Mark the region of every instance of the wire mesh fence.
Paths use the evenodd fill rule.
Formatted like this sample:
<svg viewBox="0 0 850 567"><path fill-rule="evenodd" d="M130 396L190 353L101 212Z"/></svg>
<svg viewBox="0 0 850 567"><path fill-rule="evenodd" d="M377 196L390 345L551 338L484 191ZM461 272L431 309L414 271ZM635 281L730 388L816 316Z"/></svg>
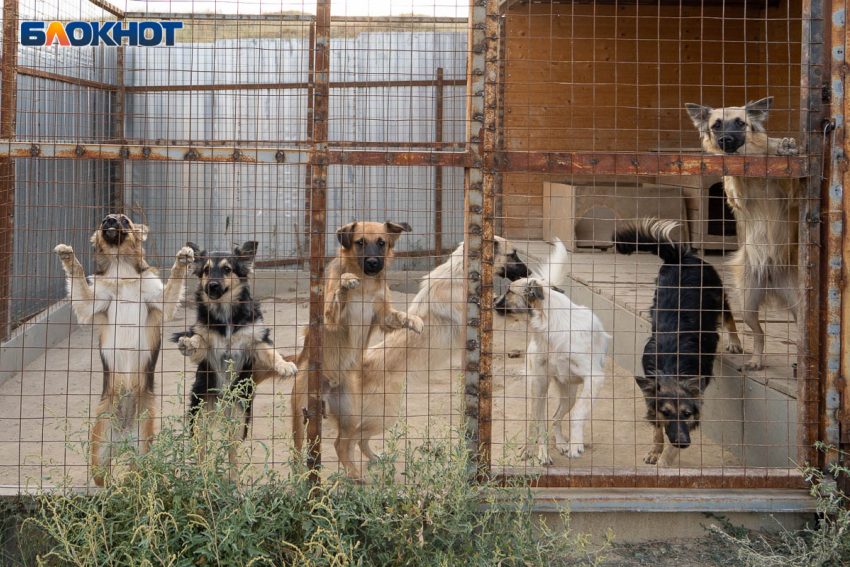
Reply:
<svg viewBox="0 0 850 567"><path fill-rule="evenodd" d="M233 461L286 467L294 444L319 471L368 477L369 464L404 441L427 450L436 437L451 436L471 447L482 475L533 475L539 486L620 486L797 487L803 483L795 464L815 460L814 440L836 441L824 409L842 399L828 378L820 333L837 321L835 312L818 311L830 245L820 222L821 184L832 172L828 114L821 103L825 45L823 5L815 1L718 2L417 2L405 7L383 2L241 3L182 13L149 13L128 5L6 2L4 6L0 164L0 267L4 343L0 363L0 485L24 487L54 470L85 486L109 460L110 444L130 441L146 451L164 415L185 415L189 424L214 405L219 391L252 381L239 416L249 427L237 433ZM18 23L30 20L183 21L174 47L22 47L17 40Z"/></svg>

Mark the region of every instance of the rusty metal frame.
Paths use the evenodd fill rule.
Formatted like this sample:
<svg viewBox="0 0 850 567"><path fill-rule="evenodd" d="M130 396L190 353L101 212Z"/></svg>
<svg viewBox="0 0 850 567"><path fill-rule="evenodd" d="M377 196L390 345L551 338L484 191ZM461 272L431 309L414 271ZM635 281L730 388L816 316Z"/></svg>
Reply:
<svg viewBox="0 0 850 567"><path fill-rule="evenodd" d="M8 156L0 156L0 340L5 340L9 335L12 266L13 262L14 244L13 240L15 199L15 160ZM14 139L16 132L16 122L17 98L18 0L4 0L3 9L2 62L0 84L0 138Z"/></svg>
<svg viewBox="0 0 850 567"><path fill-rule="evenodd" d="M802 153L809 157L808 170L801 186L799 228L799 259L800 273L799 282L800 302L798 308L798 349L797 442L799 463L822 464L814 446L821 430L820 335L819 313L820 303L821 206L822 180L825 165L822 158L824 125L823 118L823 84L826 68L824 64L824 0L803 0L802 11L801 82L801 117Z"/></svg>
<svg viewBox="0 0 850 567"><path fill-rule="evenodd" d="M313 479L318 482L322 456L321 452L322 436L322 393L323 349L321 328L323 324L324 299L326 215L326 191L328 160L328 139L331 0L317 0L317 13L315 25L314 62L312 149L310 199L311 222L310 229L310 281L309 326L316 331L308 334L309 340L304 346L308 351L308 378L307 437L308 449L307 463L311 470Z"/></svg>

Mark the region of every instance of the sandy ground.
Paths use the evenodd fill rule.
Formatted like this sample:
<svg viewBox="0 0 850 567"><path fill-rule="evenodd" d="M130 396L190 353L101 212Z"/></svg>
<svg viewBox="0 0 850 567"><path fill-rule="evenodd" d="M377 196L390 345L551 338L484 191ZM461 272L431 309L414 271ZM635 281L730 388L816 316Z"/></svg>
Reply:
<svg viewBox="0 0 850 567"><path fill-rule="evenodd" d="M91 327L81 325L71 335L0 388L0 486L26 485L47 475L46 464L71 477L75 483L84 484L87 472L79 442L88 435L87 423L101 393L102 375ZM571 461L554 450L554 440L550 433L550 452L557 466L586 467L606 466L649 467L641 462L650 445L651 427L643 419L643 400L630 372L609 362L607 379L584 435L591 445L580 458ZM525 321L517 320L507 322L496 316L495 353L493 372L493 462L519 465L518 454L530 426L527 414L525 368ZM407 383L402 409L411 439L420 444L429 435L445 435L448 427L461 425L459 406L462 402L459 373L432 372L426 383ZM271 462L285 464L290 428L288 417L290 381L279 379L273 384L267 382L258 389L252 438L256 449L260 441L271 448ZM307 321L306 295L293 288L263 302L264 319L274 330L274 341L283 355L296 352L296 328ZM160 415L182 415L186 409L177 396L192 383L194 368L176 349L175 345L166 341L160 360L156 386L159 397ZM691 448L681 453L681 466L735 466L737 462L731 453L697 432ZM324 422L324 462L330 472L338 466L332 440L337 433L330 419ZM167 336L190 325L194 315L181 308L165 330ZM394 293L393 300L398 309L403 309L413 294ZM263 451L254 450L252 460L263 462ZM554 413L558 401L553 396L549 404L549 414ZM514 349L523 353L517 359L505 355ZM373 449L383 451L383 441L376 442Z"/></svg>

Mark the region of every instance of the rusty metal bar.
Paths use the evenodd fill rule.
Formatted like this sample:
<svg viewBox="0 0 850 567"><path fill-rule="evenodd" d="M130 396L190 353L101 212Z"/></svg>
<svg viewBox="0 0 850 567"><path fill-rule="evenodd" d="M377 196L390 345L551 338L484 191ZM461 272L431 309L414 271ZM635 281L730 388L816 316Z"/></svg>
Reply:
<svg viewBox="0 0 850 567"><path fill-rule="evenodd" d="M114 106L112 115L114 127L114 142L120 144L124 144L125 126L125 47L122 45L117 47L116 64L117 89L114 93L113 102ZM112 171L112 212L124 212L125 198L124 171L125 163L121 160L113 160L110 164Z"/></svg>
<svg viewBox="0 0 850 567"><path fill-rule="evenodd" d="M308 43L309 47L308 54L308 78L307 101L307 112L306 135L308 140L312 141L314 138L314 106L315 56L315 22L311 21L309 26ZM303 250L309 250L310 242L311 212L310 204L312 183L312 167L306 167L305 192L303 243L299 248L303 246ZM307 269L309 265L309 261L303 253L299 253L302 263L302 268Z"/></svg>
<svg viewBox="0 0 850 567"><path fill-rule="evenodd" d="M801 191L799 237L799 262L800 266L798 320L798 388L797 404L798 414L797 438L799 463L822 464L814 446L820 435L820 379L818 359L820 332L818 315L820 304L820 256L821 190L823 170L823 112L822 108L824 63L824 0L802 0L801 118L802 148L809 160Z"/></svg>
<svg viewBox="0 0 850 567"><path fill-rule="evenodd" d="M125 12L122 17L135 20L142 19L162 21L166 20L203 21L255 21L278 22L282 21L295 22L311 22L316 21L317 17L310 14L277 14L273 13L251 14L183 13L139 12ZM463 24L467 22L467 18L416 16L333 16L330 21L334 23L364 23L387 24L421 23L452 24Z"/></svg>
<svg viewBox="0 0 850 567"><path fill-rule="evenodd" d="M310 82L294 82L292 83L238 83L216 84L166 85L134 86L125 88L127 92L136 94L140 93L161 92L185 92L239 90L243 91L252 90L273 90L310 89ZM435 85L434 80L427 79L425 80L391 81L355 81L330 83L328 87L332 89L341 88L415 87L426 87ZM462 86L466 84L465 79L452 79L444 82L449 86Z"/></svg>
<svg viewBox="0 0 850 567"><path fill-rule="evenodd" d="M435 245L435 260L438 265L442 260L442 239L443 191L443 167L438 165L434 169L435 180L434 185L435 194L434 199L435 216L434 221ZM444 72L443 68L438 68L435 92L436 103L435 116L435 132L434 143L439 147L443 141Z"/></svg>
<svg viewBox="0 0 850 567"><path fill-rule="evenodd" d="M803 474L798 469L749 467L744 470L736 469L686 467L658 468L619 468L605 467L581 468L559 467L503 468L496 477L501 482L522 480L538 488L686 488L806 488L807 484Z"/></svg>
<svg viewBox="0 0 850 567"><path fill-rule="evenodd" d="M726 175L781 178L800 177L807 174L806 159L802 157L764 156L720 156L696 154L599 152L536 152L504 151L495 153L496 164L487 163L487 167L494 167L501 172L551 173L585 175Z"/></svg>
<svg viewBox="0 0 850 567"><path fill-rule="evenodd" d="M505 148L505 107L504 102L505 94L507 27L507 18L503 16L500 19L500 41L498 75L498 82L499 86L498 93L496 124L496 131L497 135L496 146L497 152L504 152ZM495 234L503 235L504 214L503 209L503 171L497 171L494 190L495 194Z"/></svg>
<svg viewBox="0 0 850 567"><path fill-rule="evenodd" d="M842 370L840 386L841 390L841 413L839 414L842 448L848 451L850 443L850 357L850 331L850 296L846 301L842 297ZM841 167L836 169L842 172L842 199L844 212L850 211L850 156L850 137L846 133L846 121L850 113L850 98L847 94L847 89L850 85L845 71L842 77L838 79L843 81L844 96L843 101L843 107L838 114L833 114L843 137L840 160ZM842 295L847 292L847 288L850 284L850 232L846 228L842 246L843 262ZM847 70L847 48L849 42L847 37L846 9L843 17L845 28L844 44L833 45L833 54L840 45L844 47L843 55L844 59L843 65L839 65L837 60L833 59L833 66ZM845 491L850 490L849 484L845 478ZM838 152L839 145L836 141L833 151ZM836 18L835 11L832 18ZM834 108L833 112L839 110Z"/></svg>
<svg viewBox="0 0 850 567"><path fill-rule="evenodd" d="M313 107L313 153L311 182L310 289L309 325L318 332L309 333L310 341L303 347L308 349L309 362L308 377L308 417L307 438L309 446L307 463L313 472L313 479L318 481L321 464L322 422L322 388L323 354L322 333L324 302L324 280L326 221L326 190L328 159L329 78L330 52L330 28L331 0L318 0L315 30L315 42L312 47L315 52Z"/></svg>
<svg viewBox="0 0 850 567"><path fill-rule="evenodd" d="M0 161L0 340L4 340L8 337L10 318L11 282L14 247L13 243L15 199L15 161L9 156L1 156ZM15 139L16 127L18 23L18 0L4 0L3 13L2 62L0 84L0 138Z"/></svg>
<svg viewBox="0 0 850 567"><path fill-rule="evenodd" d="M111 92L119 90L120 86L90 80L63 75L29 67L20 66L17 70L18 74L56 81L77 86L92 88ZM123 50L123 46L117 48Z"/></svg>
<svg viewBox="0 0 850 567"><path fill-rule="evenodd" d="M108 2L104 0L88 0L93 6L99 7L103 9L107 12L115 16L119 19L125 19L125 12Z"/></svg>
<svg viewBox="0 0 850 567"><path fill-rule="evenodd" d="M489 473L491 418L491 388L493 241L493 185L495 169L484 166L487 159L493 164L494 132L488 128L495 127L496 75L499 43L498 26L498 0L472 1L470 9L468 72L469 76L467 104L467 138L473 163L465 171L465 240L464 250L465 296L464 324L466 336L466 348L464 374L465 394L466 443L477 468L470 472L480 477Z"/></svg>

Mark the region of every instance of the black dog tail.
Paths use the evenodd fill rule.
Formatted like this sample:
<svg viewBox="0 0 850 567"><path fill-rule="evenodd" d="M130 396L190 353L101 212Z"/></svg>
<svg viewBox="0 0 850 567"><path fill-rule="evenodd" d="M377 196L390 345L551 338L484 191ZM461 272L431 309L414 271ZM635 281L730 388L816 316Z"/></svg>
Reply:
<svg viewBox="0 0 850 567"><path fill-rule="evenodd" d="M650 252L657 255L667 264L677 264L681 263L682 258L690 253L690 248L686 245L676 242L670 238L670 233L678 226L677 222L649 218L636 223L630 223L621 227L612 237L617 252L628 255L638 251Z"/></svg>

